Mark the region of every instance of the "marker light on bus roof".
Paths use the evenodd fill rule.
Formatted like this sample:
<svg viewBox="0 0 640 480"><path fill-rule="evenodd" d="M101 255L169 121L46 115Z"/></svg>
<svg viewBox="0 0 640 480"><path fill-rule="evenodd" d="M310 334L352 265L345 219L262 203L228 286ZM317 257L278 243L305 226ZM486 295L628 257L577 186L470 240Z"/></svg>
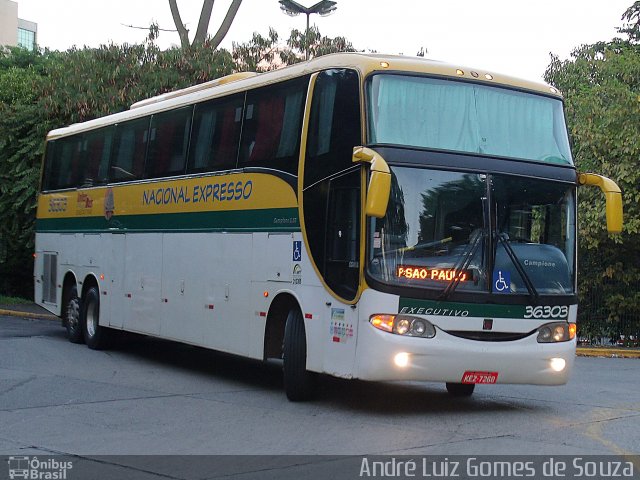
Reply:
<svg viewBox="0 0 640 480"><path fill-rule="evenodd" d="M456 72L456 74L461 76L464 75L464 71L460 69L457 69Z"/></svg>
<svg viewBox="0 0 640 480"><path fill-rule="evenodd" d="M493 80L494 77L491 74L487 73L486 75L485 73L485 78L488 80Z"/></svg>
<svg viewBox="0 0 640 480"><path fill-rule="evenodd" d="M552 87L549 88L549 89L552 93L556 94L560 93L559 92L556 88Z"/></svg>
<svg viewBox="0 0 640 480"><path fill-rule="evenodd" d="M389 68L390 64L388 62L384 61L383 61L379 63L382 68Z"/></svg>

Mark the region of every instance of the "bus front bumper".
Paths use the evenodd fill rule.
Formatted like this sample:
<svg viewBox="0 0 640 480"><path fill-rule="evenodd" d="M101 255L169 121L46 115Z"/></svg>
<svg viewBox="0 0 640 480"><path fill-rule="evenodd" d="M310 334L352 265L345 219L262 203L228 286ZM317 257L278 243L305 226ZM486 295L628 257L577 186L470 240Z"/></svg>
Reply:
<svg viewBox="0 0 640 480"><path fill-rule="evenodd" d="M429 381L461 383L482 383L560 385L565 384L573 367L577 341L539 344L535 334L519 340L494 342L470 340L453 336L437 328L435 338L406 337L381 331L368 324L361 329L356 355L356 377L365 380L381 381L398 380Z"/></svg>

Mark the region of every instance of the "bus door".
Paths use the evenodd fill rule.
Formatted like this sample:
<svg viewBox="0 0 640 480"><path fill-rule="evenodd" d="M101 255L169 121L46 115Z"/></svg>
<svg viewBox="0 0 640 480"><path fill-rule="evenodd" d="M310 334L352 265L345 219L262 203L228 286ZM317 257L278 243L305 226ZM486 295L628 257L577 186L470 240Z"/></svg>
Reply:
<svg viewBox="0 0 640 480"><path fill-rule="evenodd" d="M359 288L360 268L362 168L352 162L353 147L362 143L361 127L359 78L355 71L346 69L333 69L318 73L316 78L311 102L302 186L301 196L303 205L301 214L307 250L326 288L316 293L323 297L325 312L320 331L307 332L309 337L313 334L323 345L324 371L340 376L349 376L353 369L358 314L355 303Z"/></svg>

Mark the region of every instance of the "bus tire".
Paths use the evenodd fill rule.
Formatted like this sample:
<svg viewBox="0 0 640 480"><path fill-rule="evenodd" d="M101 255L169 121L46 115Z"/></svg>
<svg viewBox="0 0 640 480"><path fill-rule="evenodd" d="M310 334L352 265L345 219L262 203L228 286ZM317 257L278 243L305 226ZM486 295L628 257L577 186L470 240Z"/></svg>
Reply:
<svg viewBox="0 0 640 480"><path fill-rule="evenodd" d="M446 388L449 394L456 397L470 397L473 393L475 388L475 384L451 383L446 383Z"/></svg>
<svg viewBox="0 0 640 480"><path fill-rule="evenodd" d="M285 325L283 355L283 365L284 387L287 398L291 401L303 401L312 398L315 391L315 374L306 370L306 357L307 353L305 328L303 318L299 309L294 308L289 311Z"/></svg>
<svg viewBox="0 0 640 480"><path fill-rule="evenodd" d="M81 304L81 321L83 332L85 342L90 349L96 350L100 350L108 348L110 341L110 332L108 328L99 325L100 299L98 290L95 286L88 289Z"/></svg>
<svg viewBox="0 0 640 480"><path fill-rule="evenodd" d="M84 342L84 337L80 319L80 308L81 310L80 300L77 294L77 288L74 284L69 290L65 297L64 310L63 316L64 323L67 333L68 340L73 343L79 344Z"/></svg>

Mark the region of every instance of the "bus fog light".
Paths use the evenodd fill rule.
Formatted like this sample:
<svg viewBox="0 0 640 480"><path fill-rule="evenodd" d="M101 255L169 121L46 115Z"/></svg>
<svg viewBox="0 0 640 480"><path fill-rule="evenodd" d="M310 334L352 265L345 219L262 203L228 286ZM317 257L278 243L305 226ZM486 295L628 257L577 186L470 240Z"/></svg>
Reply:
<svg viewBox="0 0 640 480"><path fill-rule="evenodd" d="M552 358L550 362L550 365L552 369L556 372L560 372L564 370L566 366L566 361L562 358Z"/></svg>
<svg viewBox="0 0 640 480"><path fill-rule="evenodd" d="M397 367L403 368L407 367L409 363L409 354L406 352L401 352L397 354L396 354L394 358L394 362Z"/></svg>

